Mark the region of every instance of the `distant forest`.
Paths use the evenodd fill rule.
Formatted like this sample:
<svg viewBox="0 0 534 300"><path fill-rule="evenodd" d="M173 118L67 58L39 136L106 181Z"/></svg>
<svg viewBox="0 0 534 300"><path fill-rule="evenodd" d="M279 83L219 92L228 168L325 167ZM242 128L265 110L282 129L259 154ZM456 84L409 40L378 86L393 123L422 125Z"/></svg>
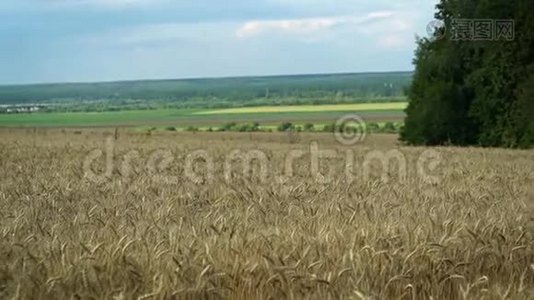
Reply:
<svg viewBox="0 0 534 300"><path fill-rule="evenodd" d="M372 73L317 75L257 77L140 81L91 83L77 83L0 86L0 105L46 104L49 111L102 111L132 109L178 108L218 108L269 105L348 103L382 101L404 101L404 91L411 84L413 72L393 72L391 73Z"/></svg>

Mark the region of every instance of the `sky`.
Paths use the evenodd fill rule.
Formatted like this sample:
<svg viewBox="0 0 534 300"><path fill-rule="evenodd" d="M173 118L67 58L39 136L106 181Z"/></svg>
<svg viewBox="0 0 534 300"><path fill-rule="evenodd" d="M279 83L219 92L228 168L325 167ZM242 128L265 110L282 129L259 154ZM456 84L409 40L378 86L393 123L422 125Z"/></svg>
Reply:
<svg viewBox="0 0 534 300"><path fill-rule="evenodd" d="M416 36L427 36L426 27L433 18L436 1L431 0L146 0L0 0L0 84L113 81L124 80L303 74L402 71L414 70L412 63Z"/></svg>

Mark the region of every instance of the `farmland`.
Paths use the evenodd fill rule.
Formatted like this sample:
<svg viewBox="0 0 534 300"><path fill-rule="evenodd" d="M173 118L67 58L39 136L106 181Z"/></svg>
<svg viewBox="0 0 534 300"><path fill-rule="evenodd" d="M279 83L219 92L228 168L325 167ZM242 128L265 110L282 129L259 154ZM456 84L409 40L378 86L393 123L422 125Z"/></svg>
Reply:
<svg viewBox="0 0 534 300"><path fill-rule="evenodd" d="M411 82L412 72L389 72L380 73L330 74L282 76L193 79L86 83L68 83L0 86L0 114L2 105L18 105L25 104L46 105L49 112L92 112L134 110L230 108L257 106L312 105L390 102L405 102L404 90Z"/></svg>
<svg viewBox="0 0 534 300"><path fill-rule="evenodd" d="M375 103L305 106L279 106L246 108L222 110L204 109L168 109L146 110L129 110L109 112L60 112L21 114L0 114L0 126L7 127L86 127L119 126L175 126L179 127L196 126L220 126L230 122L258 122L265 125L276 125L286 121L300 123L309 122L319 124L335 122L336 119L348 113L357 113L369 121L401 121L404 116L403 109L407 103L399 102L397 103Z"/></svg>
<svg viewBox="0 0 534 300"><path fill-rule="evenodd" d="M352 112L385 111L401 111L405 109L408 103L403 102L390 102L388 103L364 103L352 104L330 105L311 105L289 106L276 106L250 107L216 110L211 110L197 112L194 114L205 115L243 114L264 113L288 113L295 112L293 113L312 112Z"/></svg>
<svg viewBox="0 0 534 300"><path fill-rule="evenodd" d="M76 298L124 299L201 298L261 299L302 298L327 299L532 299L534 295L534 187L534 152L525 150L411 147L399 146L394 135L371 135L362 143L348 147L337 143L332 134L280 133L156 133L150 136L123 129L3 129L0 137L0 299L27 298L53 299ZM376 151L392 151L394 159L383 170ZM314 167L312 156L317 149L333 151L334 157L324 158ZM257 159L249 162L249 172L245 172L241 159L253 154ZM296 157L289 170L286 161L292 154Z"/></svg>
<svg viewBox="0 0 534 300"><path fill-rule="evenodd" d="M313 299L398 300L534 300L534 0L332 1L207 1L75 0L35 1L1 2L0 57L0 299L140 300L196 299L277 300Z"/></svg>
<svg viewBox="0 0 534 300"><path fill-rule="evenodd" d="M396 134L404 121L407 101L397 93L388 95L380 83L385 77L366 74L326 76L87 84L3 88L4 94L45 101L54 95L61 97L38 113L0 113L0 286L0 298L213 299L347 298L352 299L529 299L534 297L534 151L439 147L405 147ZM337 119L357 114L365 123L362 131L347 131L336 123ZM355 84L350 82L355 79L365 81L368 88ZM349 136L360 135L354 142L346 143ZM162 100L156 96L167 93L170 98ZM79 90L81 99L70 98ZM310 86L327 84L315 91ZM400 76L388 74L388 81ZM147 93L149 86L159 89Z"/></svg>

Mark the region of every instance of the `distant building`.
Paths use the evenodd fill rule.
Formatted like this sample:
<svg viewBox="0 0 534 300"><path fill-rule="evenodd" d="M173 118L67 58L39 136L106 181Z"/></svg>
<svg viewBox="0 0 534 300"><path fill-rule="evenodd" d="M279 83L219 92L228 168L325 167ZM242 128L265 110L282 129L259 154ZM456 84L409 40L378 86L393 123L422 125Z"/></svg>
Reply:
<svg viewBox="0 0 534 300"><path fill-rule="evenodd" d="M37 112L44 108L45 108L45 106L35 105L30 105L32 106L27 105L23 106L24 105L16 105L12 106L3 107L5 108L4 112L9 114L12 113L28 113Z"/></svg>

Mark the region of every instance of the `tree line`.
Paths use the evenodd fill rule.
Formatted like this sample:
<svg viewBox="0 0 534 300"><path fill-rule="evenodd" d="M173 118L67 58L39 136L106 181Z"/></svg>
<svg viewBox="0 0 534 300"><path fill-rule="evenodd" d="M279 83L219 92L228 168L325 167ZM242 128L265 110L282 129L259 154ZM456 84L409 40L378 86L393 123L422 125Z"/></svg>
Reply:
<svg viewBox="0 0 534 300"><path fill-rule="evenodd" d="M386 73L336 74L291 76L201 79L117 82L0 86L0 105L12 104L39 103L54 104L49 106L53 111L102 111L132 109L180 108L217 108L270 105L350 103L366 101L383 101L383 99L403 99L404 89L411 83L412 72Z"/></svg>
<svg viewBox="0 0 534 300"><path fill-rule="evenodd" d="M406 111L407 117L400 138L410 144L423 145L476 145L490 147L528 147L534 144L534 0L441 0L437 7L436 19L444 26L437 26L432 36L418 39L414 62L416 68L413 81L407 92L410 103Z"/></svg>

